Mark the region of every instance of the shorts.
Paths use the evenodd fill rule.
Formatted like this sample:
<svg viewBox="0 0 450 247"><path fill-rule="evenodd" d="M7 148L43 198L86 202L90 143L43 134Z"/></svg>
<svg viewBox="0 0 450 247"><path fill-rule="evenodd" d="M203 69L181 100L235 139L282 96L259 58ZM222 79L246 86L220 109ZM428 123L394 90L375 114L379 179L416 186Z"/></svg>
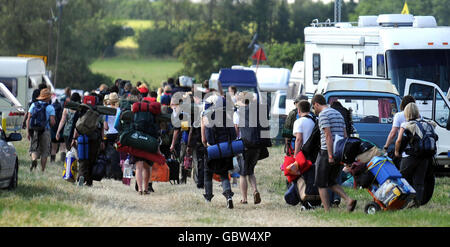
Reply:
<svg viewBox="0 0 450 247"><path fill-rule="evenodd" d="M51 148L51 137L50 130L46 130L40 134L36 131L34 131L32 136L31 139L30 153L36 153L38 154L38 158L47 158L51 153L50 154Z"/></svg>
<svg viewBox="0 0 450 247"><path fill-rule="evenodd" d="M253 175L254 173L254 169L259 159L261 149L257 148L255 149L251 148L253 149L248 149L244 151L243 156L244 162L240 162L240 169L239 174L242 176L246 176Z"/></svg>
<svg viewBox="0 0 450 247"><path fill-rule="evenodd" d="M328 152L325 150L320 150L315 164L316 168L315 181L315 185L319 188L327 188L337 184L337 182L336 181L342 169L342 166L338 164L332 165L329 164L328 159Z"/></svg>
<svg viewBox="0 0 450 247"><path fill-rule="evenodd" d="M140 161L144 161L145 163L151 167L153 164L153 162L143 158L134 156L132 155L130 155L130 164L134 164Z"/></svg>

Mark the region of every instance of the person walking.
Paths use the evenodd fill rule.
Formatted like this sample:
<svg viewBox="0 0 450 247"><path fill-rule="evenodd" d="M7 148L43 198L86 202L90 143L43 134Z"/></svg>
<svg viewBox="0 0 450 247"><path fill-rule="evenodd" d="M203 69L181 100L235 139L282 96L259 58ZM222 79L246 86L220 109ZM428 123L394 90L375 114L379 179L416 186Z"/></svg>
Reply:
<svg viewBox="0 0 450 247"><path fill-rule="evenodd" d="M401 124L397 139L395 143L395 157L402 157L400 164L400 172L405 179L411 184L416 191L416 195L413 206L419 207L422 203L424 199L424 187L426 175L430 165L432 164L434 155L429 153L425 154L418 152L419 149L413 145L417 143L427 135L429 135L434 138L434 142L436 142L438 138L434 131L437 123L421 119L417 105L413 101L412 103L407 104L403 112L406 120L407 121ZM403 151L401 146L405 146ZM402 139L407 138L407 141Z"/></svg>
<svg viewBox="0 0 450 247"><path fill-rule="evenodd" d="M82 159L79 159L78 184L80 186L86 185L91 187L93 184L93 178L92 176L93 168L97 160L100 150L104 150L105 146L103 141L104 137L103 124L103 118L98 117L96 126L93 131L83 136L87 137L88 151L88 155ZM85 145L85 143L78 143L78 138L80 135L75 127L72 142L72 146ZM81 120L84 114L86 114L88 110L85 108L79 112L79 118L77 121ZM92 96L94 97L98 97L96 93L92 93L84 98ZM92 102L92 106L97 103ZM85 104L88 102L84 100ZM94 101L98 102L97 100ZM86 146L83 147L86 148Z"/></svg>
<svg viewBox="0 0 450 247"><path fill-rule="evenodd" d="M62 130L62 135L64 139L66 148L68 151L72 148L71 147L75 125L75 124L78 119L77 111L66 108L64 108L62 115L56 134L55 138L58 140L62 139L61 138L61 132ZM79 103L81 102L81 97L78 92L74 92L71 96L69 100L72 102Z"/></svg>
<svg viewBox="0 0 450 247"><path fill-rule="evenodd" d="M41 163L41 169L43 173L45 170L48 156L50 156L51 142L51 137L50 130L51 126L54 126L56 122L55 117L55 110L50 103L51 99L51 92L49 88L45 88L40 91L39 97L38 95L37 99L38 101L34 103L30 106L29 111L30 116L27 122L28 138L31 142L30 149L32 163L30 169L30 171L37 167L37 159L41 158L40 159Z"/></svg>
<svg viewBox="0 0 450 247"><path fill-rule="evenodd" d="M328 212L330 208L330 202L328 190L329 188L347 201L347 209L350 213L355 209L357 201L348 196L340 185L336 181L338 174L342 168L339 164L335 164L333 157L333 146L335 135L347 137L344 118L342 116L338 111L328 106L323 95L317 93L312 100L312 105L316 114L319 118L319 125L321 137L321 148L316 161L316 171L315 184L318 188L320 196L325 212Z"/></svg>
<svg viewBox="0 0 450 247"><path fill-rule="evenodd" d="M226 123L232 123L232 117L226 114L225 104L225 100L221 95L215 94L208 97L205 101L205 107L202 115L201 130L202 142L205 148L209 146L235 139L236 137L236 133L233 126L226 126ZM232 198L234 194L231 189L231 185L229 180L228 171L233 169L233 162L232 157L228 157L224 158L207 160L204 173L205 177L204 180L205 192L204 197L207 202L211 202L213 196L213 185L212 181L214 173L219 175L221 179L223 194L227 201L227 208L231 209L234 207ZM222 121L221 123L211 120L220 114L222 114Z"/></svg>
<svg viewBox="0 0 450 247"><path fill-rule="evenodd" d="M248 197L248 183L252 187L253 193L253 200L255 205L261 203L261 196L258 190L256 177L254 173L254 169L260 157L263 148L257 147L246 147L243 153L241 162L240 162L239 176L240 188L242 196L241 204L248 204L247 195ZM250 122L251 117L250 116L252 107L257 103L255 98L249 98L251 94L247 92L243 92L238 95L238 103L239 107L237 115L237 120L235 124L238 128L240 136L243 139L244 143L251 142L251 140L246 140L246 138L256 136L247 134L244 132L251 133L251 128L254 128Z"/></svg>

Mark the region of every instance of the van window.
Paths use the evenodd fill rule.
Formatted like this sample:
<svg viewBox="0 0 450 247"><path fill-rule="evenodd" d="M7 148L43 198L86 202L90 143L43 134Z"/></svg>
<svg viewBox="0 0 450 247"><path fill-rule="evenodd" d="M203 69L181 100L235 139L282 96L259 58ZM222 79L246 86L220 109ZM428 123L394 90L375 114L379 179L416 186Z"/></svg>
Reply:
<svg viewBox="0 0 450 247"><path fill-rule="evenodd" d="M373 74L372 70L373 72L372 65L372 57L370 56L365 56L365 75L371 75Z"/></svg>
<svg viewBox="0 0 450 247"><path fill-rule="evenodd" d="M342 66L342 73L343 75L348 74L353 74L353 64L347 63L343 63Z"/></svg>
<svg viewBox="0 0 450 247"><path fill-rule="evenodd" d="M320 54L313 54L313 84L318 84L318 83L320 80Z"/></svg>
<svg viewBox="0 0 450 247"><path fill-rule="evenodd" d="M435 97L436 101L435 110L435 122L439 125L444 128L446 128L449 116L450 110L445 101L444 100L443 96L436 90L435 91Z"/></svg>
<svg viewBox="0 0 450 247"><path fill-rule="evenodd" d="M335 101L338 101L346 108L352 111L352 119L354 123L371 123L392 124L394 115L398 111L395 99L390 97L370 97L348 96L344 96L340 97L329 97L329 104Z"/></svg>
<svg viewBox="0 0 450 247"><path fill-rule="evenodd" d="M377 76L381 77L385 77L385 68L384 55L382 54L378 54L377 57Z"/></svg>
<svg viewBox="0 0 450 247"><path fill-rule="evenodd" d="M285 108L286 104L286 95L281 95L279 99L279 102L278 107L282 109L285 109L286 107Z"/></svg>
<svg viewBox="0 0 450 247"><path fill-rule="evenodd" d="M0 78L0 82L4 84L15 97L17 96L17 78Z"/></svg>

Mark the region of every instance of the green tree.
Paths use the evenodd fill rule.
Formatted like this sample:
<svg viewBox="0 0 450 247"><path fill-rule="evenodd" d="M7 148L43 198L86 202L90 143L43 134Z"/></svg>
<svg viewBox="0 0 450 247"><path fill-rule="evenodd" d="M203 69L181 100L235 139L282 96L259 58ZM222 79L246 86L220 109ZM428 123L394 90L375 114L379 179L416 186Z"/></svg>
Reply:
<svg viewBox="0 0 450 247"><path fill-rule="evenodd" d="M287 0L281 0L279 5L277 9L276 18L276 20L274 26L273 37L276 41L280 42L284 42L289 41L291 35L290 24L290 12L289 12Z"/></svg>
<svg viewBox="0 0 450 247"><path fill-rule="evenodd" d="M280 67L287 68L291 69L295 62L303 59L304 44L299 41L296 43L290 43L286 42L280 43L267 44L263 47L267 48L265 50L267 57L267 61L263 63L269 65L272 67Z"/></svg>
<svg viewBox="0 0 450 247"><path fill-rule="evenodd" d="M202 78L209 78L210 74L217 71L221 68L229 67L236 64L246 63L251 52L247 47L251 39L250 34L243 34L239 32L231 32L206 26L199 29L196 33L192 35L182 44L177 49L177 53L184 66L183 70L181 72L199 79Z"/></svg>

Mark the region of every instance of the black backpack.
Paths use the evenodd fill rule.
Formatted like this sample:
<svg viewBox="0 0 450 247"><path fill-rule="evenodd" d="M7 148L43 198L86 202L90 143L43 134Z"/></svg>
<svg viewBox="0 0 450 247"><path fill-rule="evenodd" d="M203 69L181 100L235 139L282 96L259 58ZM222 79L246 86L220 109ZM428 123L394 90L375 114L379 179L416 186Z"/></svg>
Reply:
<svg viewBox="0 0 450 247"><path fill-rule="evenodd" d="M240 136L246 148L260 148L269 147L272 145L270 139L261 137L261 131L265 131L268 129L266 128L261 126L259 122L258 121L257 126L250 126L250 113L249 108L247 105L245 108L245 125L244 127L240 127ZM259 114L256 116L259 117ZM257 122L259 119L258 117Z"/></svg>
<svg viewBox="0 0 450 247"><path fill-rule="evenodd" d="M320 150L321 142L320 130L318 122L317 117L311 115L311 114L307 114L309 115L304 116L314 121L315 124L313 129L309 138L304 144L302 147L302 151L305 156L307 160L309 160L314 163Z"/></svg>
<svg viewBox="0 0 450 247"><path fill-rule="evenodd" d="M407 153L409 155L416 157L427 157L434 156L437 151L437 143L438 137L434 131L434 128L430 124L425 121L421 120L422 121L415 121L417 126L420 130L423 135L421 139L416 133L412 138L410 145L411 147ZM427 126L427 130L425 132L424 124L428 125Z"/></svg>

